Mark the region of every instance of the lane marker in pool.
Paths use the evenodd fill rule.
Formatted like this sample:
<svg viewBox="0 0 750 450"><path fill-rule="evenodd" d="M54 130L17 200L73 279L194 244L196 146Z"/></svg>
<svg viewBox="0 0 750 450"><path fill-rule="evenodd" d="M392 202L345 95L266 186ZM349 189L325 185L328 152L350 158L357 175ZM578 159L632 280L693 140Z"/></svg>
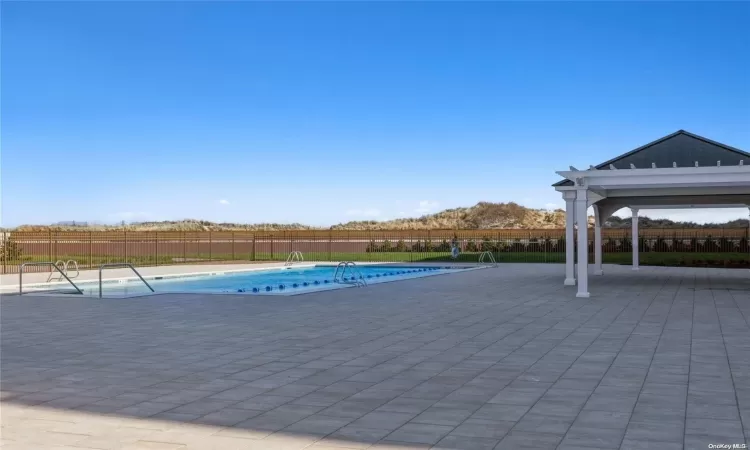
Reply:
<svg viewBox="0 0 750 450"><path fill-rule="evenodd" d="M271 291L272 289L272 287L270 286L266 286L265 290L267 291Z"/></svg>
<svg viewBox="0 0 750 450"><path fill-rule="evenodd" d="M252 292L257 293L260 291L259 288L255 287L252 290Z"/></svg>
<svg viewBox="0 0 750 450"><path fill-rule="evenodd" d="M285 285L281 284L278 286L279 290L281 290L285 289ZM296 286L297 285L293 286L296 287Z"/></svg>

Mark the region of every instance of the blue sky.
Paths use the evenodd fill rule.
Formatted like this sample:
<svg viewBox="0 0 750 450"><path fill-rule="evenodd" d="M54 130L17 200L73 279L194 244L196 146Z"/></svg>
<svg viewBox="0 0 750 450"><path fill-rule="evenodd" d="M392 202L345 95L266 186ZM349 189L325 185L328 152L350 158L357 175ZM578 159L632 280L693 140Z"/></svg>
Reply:
<svg viewBox="0 0 750 450"><path fill-rule="evenodd" d="M2 3L2 225L72 220L109 222L193 218L221 221L292 222L326 225L348 220L408 216L484 201L511 201L540 208L563 204L550 185L558 180L555 170L598 163L682 128L745 150L750 149L750 38L745 28L750 18L750 3L685 2L681 3L452 3L50 2ZM746 217L747 211L709 211L668 215L699 220Z"/></svg>

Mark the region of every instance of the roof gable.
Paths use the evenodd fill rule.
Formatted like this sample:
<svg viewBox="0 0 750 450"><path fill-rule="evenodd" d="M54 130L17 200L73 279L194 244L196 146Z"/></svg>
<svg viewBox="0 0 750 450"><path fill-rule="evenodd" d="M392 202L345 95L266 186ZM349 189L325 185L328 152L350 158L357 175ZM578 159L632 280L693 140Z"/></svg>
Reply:
<svg viewBox="0 0 750 450"><path fill-rule="evenodd" d="M600 170L610 170L610 164L617 169L629 169L631 164L638 168L650 168L654 162L657 168L663 168L672 167L674 162L679 167L694 167L696 160L701 167L710 166L716 166L718 160L723 165L738 165L742 159L750 163L750 153L692 134L683 130L676 132L605 162L594 167ZM569 180L562 180L552 186L571 186L574 184Z"/></svg>

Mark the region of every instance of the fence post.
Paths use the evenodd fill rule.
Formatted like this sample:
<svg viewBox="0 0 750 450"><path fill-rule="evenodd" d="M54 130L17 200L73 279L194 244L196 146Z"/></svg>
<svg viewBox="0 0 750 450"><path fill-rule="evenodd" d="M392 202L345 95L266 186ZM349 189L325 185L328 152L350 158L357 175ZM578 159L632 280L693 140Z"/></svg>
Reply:
<svg viewBox="0 0 750 450"><path fill-rule="evenodd" d="M252 233L252 238L251 257L251 261L255 261L256 259L256 234L254 233Z"/></svg>
<svg viewBox="0 0 750 450"><path fill-rule="evenodd" d="M184 263L188 262L186 260L186 232L183 231L182 234L183 251L183 255L182 262Z"/></svg>
<svg viewBox="0 0 750 450"><path fill-rule="evenodd" d="M156 231L155 234L155 265L157 266L159 265L159 261L158 244L159 244L158 231Z"/></svg>
<svg viewBox="0 0 750 450"><path fill-rule="evenodd" d="M231 233L231 258L233 262L235 259L235 233L233 230Z"/></svg>
<svg viewBox="0 0 750 450"><path fill-rule="evenodd" d="M93 268L93 232L89 231L89 244L88 253L89 265L88 263L89 268Z"/></svg>
<svg viewBox="0 0 750 450"><path fill-rule="evenodd" d="M209 261L212 261L212 231L209 231Z"/></svg>
<svg viewBox="0 0 750 450"><path fill-rule="evenodd" d="M409 234L409 262L414 262L414 237L415 236L410 233Z"/></svg>
<svg viewBox="0 0 750 450"><path fill-rule="evenodd" d="M54 237L53 247L54 251L53 252L53 256L52 261L56 262L57 260L58 255L57 254L57 242L58 238L56 234ZM50 267L49 271L51 272L53 269Z"/></svg>
<svg viewBox="0 0 750 450"><path fill-rule="evenodd" d="M7 258L7 254L9 250L8 241L7 242L8 237L8 233L4 232L2 234L3 260L2 265L2 274L5 274L6 272Z"/></svg>
<svg viewBox="0 0 750 450"><path fill-rule="evenodd" d="M333 239L332 230L329 229L328 249L328 261L332 261L332 243Z"/></svg>
<svg viewBox="0 0 750 450"><path fill-rule="evenodd" d="M127 264L128 260L128 246L127 231L123 231L124 235L124 260Z"/></svg>
<svg viewBox="0 0 750 450"><path fill-rule="evenodd" d="M271 258L270 256L271 261L275 260L274 255L274 243L273 234L271 234L270 237L270 252Z"/></svg>

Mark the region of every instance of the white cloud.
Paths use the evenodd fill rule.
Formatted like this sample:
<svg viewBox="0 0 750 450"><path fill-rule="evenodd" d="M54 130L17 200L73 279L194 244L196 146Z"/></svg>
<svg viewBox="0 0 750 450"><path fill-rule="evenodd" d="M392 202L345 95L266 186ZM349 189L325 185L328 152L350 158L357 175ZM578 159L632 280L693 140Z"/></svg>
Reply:
<svg viewBox="0 0 750 450"><path fill-rule="evenodd" d="M230 203L229 201L225 199L222 199L218 201L219 204L224 205L229 205Z"/></svg>
<svg viewBox="0 0 750 450"><path fill-rule="evenodd" d="M433 211L438 208L439 204L437 201L424 200L419 202L419 207L415 209L415 212L421 214L425 214Z"/></svg>
<svg viewBox="0 0 750 450"><path fill-rule="evenodd" d="M381 216L381 210L374 208L368 208L366 209L353 209L346 211L346 215L350 216L359 217L363 217L372 218Z"/></svg>

